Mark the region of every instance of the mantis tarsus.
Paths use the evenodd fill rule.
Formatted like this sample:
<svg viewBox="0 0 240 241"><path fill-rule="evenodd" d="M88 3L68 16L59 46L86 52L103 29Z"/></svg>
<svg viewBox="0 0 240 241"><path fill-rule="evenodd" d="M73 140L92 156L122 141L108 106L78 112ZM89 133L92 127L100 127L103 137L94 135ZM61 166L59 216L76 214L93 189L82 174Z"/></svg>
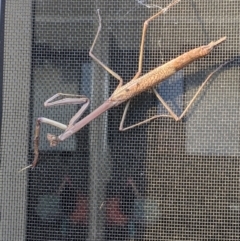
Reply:
<svg viewBox="0 0 240 241"><path fill-rule="evenodd" d="M93 50L101 30L101 17L98 9L97 11L99 22L98 30L89 53L91 57L109 73L117 79L119 83L116 89L108 100L107 100L90 114L80 120L80 118L89 105L89 99L84 96L58 93L49 99L43 105L47 107L58 105L73 104L82 104L82 106L78 112L72 117L68 125L65 125L49 119L41 117L37 119L34 140L34 151L35 155L33 163L29 167L34 167L38 164L40 125L42 123L46 123L64 130L62 134L58 136L48 134L47 138L51 146L56 146L59 142L63 141L77 132L87 124L109 109L127 101L127 103L120 124L119 130L124 131L148 122L156 118L163 117L170 117L177 121L181 120L189 109L198 95L212 75L221 68L224 64L220 66L212 73L211 73L199 88L197 92L180 116L176 115L153 87L155 86L192 62L207 55L218 45L225 41L227 37L223 37L216 41L211 42L207 45L193 49L166 63L141 76L144 46L145 39L147 28L149 23L156 18L181 1L179 0L175 0L145 21L143 26L139 57L138 68L137 72L131 81L124 85L123 84L123 79L116 73L94 56ZM168 115L157 115L138 123L128 127L123 127L127 111L129 107L130 99L151 88L158 99L170 114Z"/></svg>

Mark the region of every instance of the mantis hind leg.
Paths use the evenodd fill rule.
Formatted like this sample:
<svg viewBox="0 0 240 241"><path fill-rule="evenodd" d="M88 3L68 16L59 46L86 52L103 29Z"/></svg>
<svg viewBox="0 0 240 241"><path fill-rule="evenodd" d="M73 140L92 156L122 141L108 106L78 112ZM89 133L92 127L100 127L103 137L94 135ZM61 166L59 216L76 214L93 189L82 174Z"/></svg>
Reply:
<svg viewBox="0 0 240 241"><path fill-rule="evenodd" d="M188 110L189 110L193 103L196 99L207 83L212 76L223 67L231 61L228 61L222 64L217 68L209 75L208 76L199 88L198 90L189 103L180 116L177 116L174 112L169 106L163 99L159 94L155 88L152 89L157 98L162 104L169 113L168 115L163 114L157 115L155 115L145 120L135 124L127 127L123 127L126 117L130 102L128 102L124 110L124 111L120 125L119 130L122 131L128 130L141 125L149 122L155 119L163 117L168 117L172 118L176 121L180 121L186 114Z"/></svg>
<svg viewBox="0 0 240 241"><path fill-rule="evenodd" d="M190 108L196 99L207 83L212 76L217 72L224 66L230 62L232 61L228 61L222 64L211 73L210 73L199 88L198 90L189 103L180 116L177 116L164 100L162 98L158 93L154 87L153 90L153 91L158 99L163 105L169 113L169 117L170 117L177 121L181 120L186 114L187 112Z"/></svg>

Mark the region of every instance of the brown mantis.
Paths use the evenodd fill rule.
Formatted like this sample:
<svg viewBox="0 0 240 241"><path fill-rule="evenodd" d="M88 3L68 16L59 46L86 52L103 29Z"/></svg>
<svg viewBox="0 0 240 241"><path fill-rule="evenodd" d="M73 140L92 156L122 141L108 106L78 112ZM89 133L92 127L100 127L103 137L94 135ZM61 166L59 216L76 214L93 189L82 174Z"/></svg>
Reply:
<svg viewBox="0 0 240 241"><path fill-rule="evenodd" d="M123 79L116 73L94 56L93 50L101 30L101 17L99 11L97 9L99 24L97 32L89 53L91 57L109 73L119 81L119 83L116 89L110 97L101 105L87 116L80 120L80 118L88 107L90 102L88 98L84 96L59 93L48 99L44 104L45 107L56 106L54 105L77 104L82 104L82 106L78 112L72 117L68 125L63 124L46 118L41 117L37 119L34 140L34 151L35 155L33 163L29 167L34 167L38 164L39 150L39 146L40 124L43 123L49 124L65 131L59 136L48 134L47 138L51 146L55 146L60 142L71 136L97 117L111 108L119 105L124 102L127 102L120 124L119 130L124 131L143 124L160 117L170 117L177 121L182 119L212 75L221 68L224 64L220 66L212 73L211 73L199 88L197 92L180 116L176 115L153 87L155 86L192 62L207 55L218 45L225 41L227 37L223 37L216 41L211 42L207 45L193 49L166 63L141 76L144 46L145 39L147 28L149 23L175 5L181 1L179 0L175 0L145 21L143 26L139 57L138 68L137 72L131 81L124 85L123 84ZM157 115L138 123L128 127L124 127L124 123L131 99L135 96L147 90L151 88L158 99L170 114L168 115Z"/></svg>

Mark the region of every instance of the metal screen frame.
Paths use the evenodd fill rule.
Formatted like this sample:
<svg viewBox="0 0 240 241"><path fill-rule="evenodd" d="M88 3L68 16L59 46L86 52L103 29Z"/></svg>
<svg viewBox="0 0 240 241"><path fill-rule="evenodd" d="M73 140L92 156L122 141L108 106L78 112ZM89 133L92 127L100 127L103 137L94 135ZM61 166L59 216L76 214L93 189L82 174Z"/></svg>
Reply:
<svg viewBox="0 0 240 241"><path fill-rule="evenodd" d="M3 61L4 43L4 27L5 9L5 0L2 0L0 3L0 27L1 31L0 40L1 45L0 46L0 74L1 72L0 81L0 101L0 137L1 139L1 135L2 117L2 106L3 92L2 94L3 86Z"/></svg>

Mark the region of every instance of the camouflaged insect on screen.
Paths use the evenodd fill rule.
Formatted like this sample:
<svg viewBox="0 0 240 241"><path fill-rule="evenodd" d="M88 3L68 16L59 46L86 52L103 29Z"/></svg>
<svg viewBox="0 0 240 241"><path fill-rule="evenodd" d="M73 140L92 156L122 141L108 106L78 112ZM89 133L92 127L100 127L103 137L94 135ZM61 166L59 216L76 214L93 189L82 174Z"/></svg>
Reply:
<svg viewBox="0 0 240 241"><path fill-rule="evenodd" d="M144 73L193 48L227 36L227 41L207 57L178 72L174 77L157 87L162 96L177 113L181 113L208 74L223 62L233 60L214 76L182 122L164 118L125 132L119 132L118 128L124 108L124 104L101 116L74 136L55 148L50 148L46 139L46 133L61 134L60 130L44 125L42 127L40 152L41 156L39 167L19 174L19 170L33 161L33 132L36 118L42 116L65 123L78 111L78 106L43 108L43 102L57 92L87 95L92 100L87 114L109 97L119 83L89 57L88 53L98 26L96 10L100 9L103 27L94 54L123 78L126 83L136 74L143 21L168 4L170 0L154 1L107 1L25 0L20 1L6 1L5 18L3 111L1 141L1 211L0 234L1 240L167 240L239 240L239 151L239 14L240 4L238 0L182 1L163 16L150 24L146 40L143 68ZM136 97L131 103L126 126L165 111L149 90Z"/></svg>

